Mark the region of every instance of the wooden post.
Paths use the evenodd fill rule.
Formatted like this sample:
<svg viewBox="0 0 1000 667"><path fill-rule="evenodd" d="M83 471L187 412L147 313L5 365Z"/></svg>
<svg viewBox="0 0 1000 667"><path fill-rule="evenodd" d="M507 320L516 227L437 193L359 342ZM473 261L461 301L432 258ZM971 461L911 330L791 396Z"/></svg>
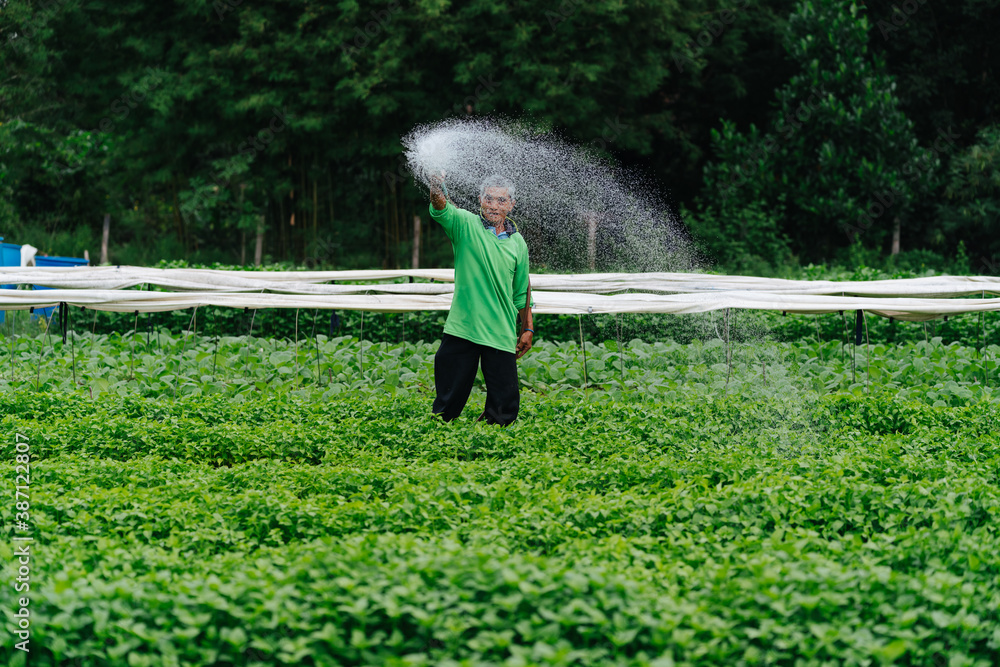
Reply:
<svg viewBox="0 0 1000 667"><path fill-rule="evenodd" d="M247 230L243 229L240 229L240 266L247 266ZM240 183L240 215L243 216L243 191L246 190L247 184L245 183Z"/></svg>
<svg viewBox="0 0 1000 667"><path fill-rule="evenodd" d="M413 219L414 231L413 237L412 260L412 269L418 269L419 267L420 246L421 234L421 219L419 215L415 215Z"/></svg>
<svg viewBox="0 0 1000 667"><path fill-rule="evenodd" d="M110 224L110 213L106 213L104 218L103 225L100 262L101 266L107 264L108 260L108 248Z"/></svg>
<svg viewBox="0 0 1000 667"><path fill-rule="evenodd" d="M178 239L186 251L185 226L184 218L182 215L180 209L180 204L178 198L178 190L177 177L175 174L172 184L172 194L177 234Z"/></svg>
<svg viewBox="0 0 1000 667"><path fill-rule="evenodd" d="M390 188L391 214L392 242L392 268L399 268L400 264L399 250L400 232L401 222L399 208L399 199L396 186L393 184Z"/></svg>
<svg viewBox="0 0 1000 667"><path fill-rule="evenodd" d="M391 254L390 250L391 242L391 235L389 205L389 195L388 197L389 185L383 180L383 197L381 203L381 209L383 216L384 254L382 268L386 269L390 268L390 260Z"/></svg>
<svg viewBox="0 0 1000 667"><path fill-rule="evenodd" d="M262 260L262 252L264 232L264 226L265 216L260 213L258 220L255 249L254 258L254 263L256 267L260 267Z"/></svg>
<svg viewBox="0 0 1000 667"><path fill-rule="evenodd" d="M334 194L333 187L332 170L328 170L328 180L329 188L327 193L328 197L329 211L329 226L331 230L331 235L333 242L332 251L333 255L331 263L335 266L339 258L335 250L336 244L339 239L336 226L334 224Z"/></svg>
<svg viewBox="0 0 1000 667"><path fill-rule="evenodd" d="M313 178L313 232L312 237L313 254L317 253L318 243L318 188L316 180Z"/></svg>
<svg viewBox="0 0 1000 667"><path fill-rule="evenodd" d="M295 227L295 189L293 185L289 196L290 200L290 218L289 227ZM289 247L294 260L294 236L291 229L289 232ZM293 155L289 154L288 161L288 165L290 172L293 166L292 157Z"/></svg>
<svg viewBox="0 0 1000 667"><path fill-rule="evenodd" d="M900 217L896 216L894 219L893 227L891 251L891 255L895 256L899 254L900 250L901 222Z"/></svg>
<svg viewBox="0 0 1000 667"><path fill-rule="evenodd" d="M588 266L591 271L594 271L596 267L596 243L597 221L597 217L593 212L588 212L583 215L587 223L587 234L588 232L587 248Z"/></svg>
<svg viewBox="0 0 1000 667"><path fill-rule="evenodd" d="M284 201L284 197L278 197L278 223L280 242L281 255L280 258L285 259L287 255L286 226L284 222L285 216Z"/></svg>

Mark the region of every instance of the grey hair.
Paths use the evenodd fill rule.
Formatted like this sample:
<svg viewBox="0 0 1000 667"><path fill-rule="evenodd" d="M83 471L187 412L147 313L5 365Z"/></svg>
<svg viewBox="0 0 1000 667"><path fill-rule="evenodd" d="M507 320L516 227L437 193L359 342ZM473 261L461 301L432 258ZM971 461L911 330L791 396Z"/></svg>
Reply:
<svg viewBox="0 0 1000 667"><path fill-rule="evenodd" d="M515 192L515 187L509 179L499 174L494 174L485 178L482 182L480 189L480 197L485 196L486 188L501 188L506 189L510 198L514 200Z"/></svg>

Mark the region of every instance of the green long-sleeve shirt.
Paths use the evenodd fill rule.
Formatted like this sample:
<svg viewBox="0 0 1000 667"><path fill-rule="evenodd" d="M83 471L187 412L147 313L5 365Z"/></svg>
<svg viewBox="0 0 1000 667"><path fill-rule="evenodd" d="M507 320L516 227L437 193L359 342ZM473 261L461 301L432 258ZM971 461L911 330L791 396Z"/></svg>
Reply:
<svg viewBox="0 0 1000 667"><path fill-rule="evenodd" d="M525 306L529 280L528 248L521 234L514 234L509 238L501 239L484 227L479 217L448 202L445 209L438 211L430 204L430 216L440 223L451 240L455 255L455 288L451 307L443 332L474 342L508 352L515 352L517 337L517 312Z"/></svg>

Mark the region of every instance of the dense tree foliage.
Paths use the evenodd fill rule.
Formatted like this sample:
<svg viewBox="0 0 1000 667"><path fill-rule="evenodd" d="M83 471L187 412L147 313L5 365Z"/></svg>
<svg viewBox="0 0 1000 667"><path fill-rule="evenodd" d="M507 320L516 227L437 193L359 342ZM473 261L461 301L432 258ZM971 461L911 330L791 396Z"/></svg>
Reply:
<svg viewBox="0 0 1000 667"><path fill-rule="evenodd" d="M957 155L951 162L944 191L944 199L938 208L945 231L961 234L969 245L982 251L978 267L971 267L995 275L1000 274L1000 126L995 125L983 129L977 137L976 142Z"/></svg>
<svg viewBox="0 0 1000 667"><path fill-rule="evenodd" d="M306 1L174 0L164 3L96 0L0 1L0 234L56 254L97 254L103 220L111 216L110 262L147 263L167 256L234 263L275 260L340 267L409 265L414 215L426 215L426 197L400 165L400 137L417 124L448 117L495 113L528 118L641 169L661 184L707 246L729 269L757 270L795 255L813 261L834 258L853 242L885 256L894 251L894 228L903 251L923 248L950 255L960 240L977 249L995 228L998 189L970 181L970 166L995 148L998 90L992 34L1000 23L1000 0L960 0L946 9L926 3L764 0L702 0L514 2L475 0ZM719 187L773 136L782 137L782 121L812 99L818 108L734 192ZM441 230L423 224L423 265L446 265L452 256ZM893 203L866 225L859 216L892 191Z"/></svg>
<svg viewBox="0 0 1000 667"><path fill-rule="evenodd" d="M812 259L821 259L846 235L849 240L869 232L881 243L886 235L885 219L895 219L897 230L900 216L905 216L915 194L927 192L928 173L938 165L936 154L920 155L911 122L900 109L893 79L885 73L882 60L867 53L867 22L856 5L840 6L807 2L792 16L785 37L785 48L792 60L799 64L799 71L777 91L777 108L766 132L752 125L747 133L739 133L731 121L723 121L721 131L712 131L716 158L705 171L712 204L739 221L748 201L779 207L787 201L787 215L782 215L784 227L797 249Z"/></svg>

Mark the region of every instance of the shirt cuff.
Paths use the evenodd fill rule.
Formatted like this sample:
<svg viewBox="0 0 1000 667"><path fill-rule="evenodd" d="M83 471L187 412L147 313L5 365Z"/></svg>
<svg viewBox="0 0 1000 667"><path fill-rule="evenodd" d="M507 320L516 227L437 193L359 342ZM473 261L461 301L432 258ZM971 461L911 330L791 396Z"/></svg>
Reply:
<svg viewBox="0 0 1000 667"><path fill-rule="evenodd" d="M433 201L429 205L430 216L435 217L440 217L444 215L448 212L449 208L454 206L450 202L446 202L445 208L439 210L434 208Z"/></svg>

